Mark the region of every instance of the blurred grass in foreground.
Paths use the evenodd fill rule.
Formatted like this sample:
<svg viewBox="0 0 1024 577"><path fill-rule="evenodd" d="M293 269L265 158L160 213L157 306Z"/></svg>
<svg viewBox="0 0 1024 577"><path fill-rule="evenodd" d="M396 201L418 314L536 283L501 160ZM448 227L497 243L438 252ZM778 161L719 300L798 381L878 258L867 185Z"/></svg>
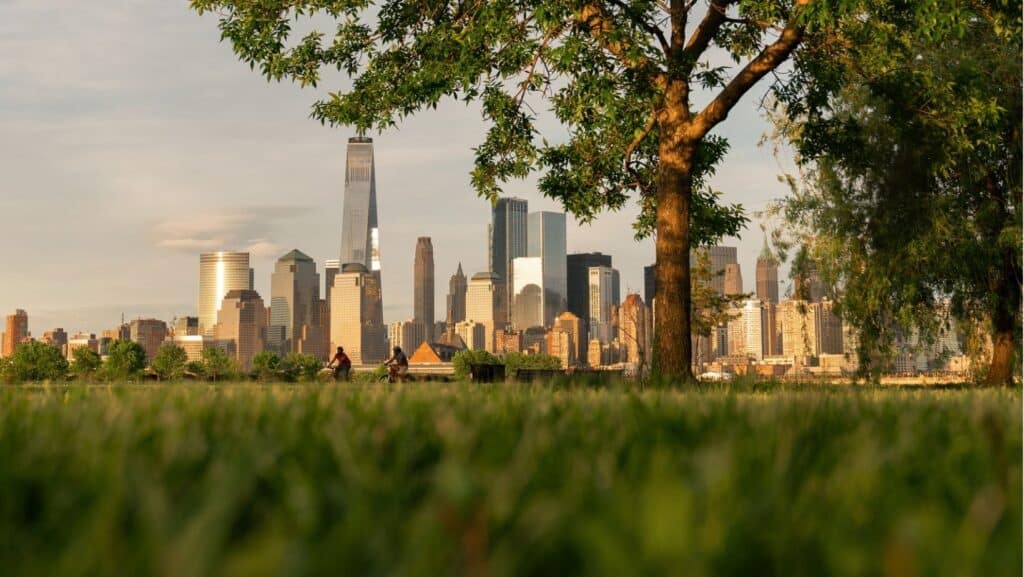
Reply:
<svg viewBox="0 0 1024 577"><path fill-rule="evenodd" d="M7 387L0 389L0 563L4 575L575 575L986 575L1021 575L1021 397L1019 391L981 390L784 389L771 392L632 392L454 385L356 386L150 385Z"/></svg>

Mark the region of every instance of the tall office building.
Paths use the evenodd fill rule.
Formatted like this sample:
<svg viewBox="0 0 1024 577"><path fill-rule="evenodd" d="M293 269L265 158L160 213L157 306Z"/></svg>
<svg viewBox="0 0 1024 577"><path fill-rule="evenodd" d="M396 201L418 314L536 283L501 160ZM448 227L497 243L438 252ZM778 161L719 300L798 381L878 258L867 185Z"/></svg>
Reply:
<svg viewBox="0 0 1024 577"><path fill-rule="evenodd" d="M280 353L296 352L323 356L322 328L319 291L320 281L314 260L299 250L292 250L278 259L271 277L271 308L267 342L267 347Z"/></svg>
<svg viewBox="0 0 1024 577"><path fill-rule="evenodd" d="M588 268L589 323L589 336L588 341L596 339L605 345L615 337L613 330L611 314L613 306L617 304L615 283L618 279L617 271L607 266L596 266Z"/></svg>
<svg viewBox="0 0 1024 577"><path fill-rule="evenodd" d="M244 371L252 370L252 359L258 353L264 350L267 331L267 315L264 301L256 290L236 289L227 293L218 312L218 320L214 330L214 338L233 355L240 369Z"/></svg>
<svg viewBox="0 0 1024 577"><path fill-rule="evenodd" d="M582 319L567 310L556 317L546 339L547 353L559 357L562 361L563 368L573 367L584 363L587 341L584 335L584 325Z"/></svg>
<svg viewBox="0 0 1024 577"><path fill-rule="evenodd" d="M567 280L566 231L566 213L541 211L529 214L528 225L527 257L541 258L543 285L543 299L544 319L543 326L551 326L556 316L565 311L567 304Z"/></svg>
<svg viewBox="0 0 1024 577"><path fill-rule="evenodd" d="M252 271L250 267L250 254L243 252L216 252L200 254L200 272L198 309L200 334L212 335L217 321L217 314L226 295L232 290L252 290Z"/></svg>
<svg viewBox="0 0 1024 577"><path fill-rule="evenodd" d="M432 242L430 237L420 237L417 241L414 266L414 321L423 325L428 332L432 333L434 328L435 305L434 300L435 295L434 278L434 263Z"/></svg>
<svg viewBox="0 0 1024 577"><path fill-rule="evenodd" d="M743 284L741 270L738 263L727 263L724 268L723 275L724 290L726 295L738 295L743 294Z"/></svg>
<svg viewBox="0 0 1024 577"><path fill-rule="evenodd" d="M156 319L136 319L129 322L130 340L140 344L145 351L147 361L152 361L159 349L167 338L168 332L166 322Z"/></svg>
<svg viewBox="0 0 1024 577"><path fill-rule="evenodd" d="M489 271L495 274L501 281L498 287L499 293L499 306L496 312L496 322L502 325L509 322L512 308L513 287L512 270L512 262L515 258L527 256L527 214L528 204L526 200L515 198L499 198L492 211L492 221L489 232Z"/></svg>
<svg viewBox="0 0 1024 577"><path fill-rule="evenodd" d="M354 364L373 364L387 359L387 329L384 325L381 306L380 286L378 280L378 276L359 263L349 263L343 265L341 272L335 278L335 283L332 289L331 316L331 351L342 345Z"/></svg>
<svg viewBox="0 0 1024 577"><path fill-rule="evenodd" d="M756 267L756 297L760 300L772 303L779 303L778 270L778 262L772 254L768 245L767 238L765 238L763 248L757 260Z"/></svg>
<svg viewBox="0 0 1024 577"><path fill-rule="evenodd" d="M340 272L340 264L338 259L328 259L324 261L324 276L325 280L324 289L324 297L320 303L320 311L322 346L323 351L329 356L335 353L331 347L331 293L336 275Z"/></svg>
<svg viewBox="0 0 1024 577"><path fill-rule="evenodd" d="M580 253L567 255L566 266L567 310L573 313L583 321L585 325L589 322L590 316L589 268L601 266L612 267L612 256L596 253Z"/></svg>
<svg viewBox="0 0 1024 577"><path fill-rule="evenodd" d="M644 267L644 300L647 305L651 306L655 297L656 291L656 264L652 264Z"/></svg>
<svg viewBox="0 0 1024 577"><path fill-rule="evenodd" d="M625 349L626 362L633 365L637 370L650 365L651 359L651 332L649 311L639 294L628 294L618 309L618 323L619 337Z"/></svg>
<svg viewBox="0 0 1024 577"><path fill-rule="evenodd" d="M6 316L6 329L4 333L3 340L2 356L7 357L13 355L16 349L28 336L28 317L27 312L21 309L17 309L14 313Z"/></svg>
<svg viewBox="0 0 1024 577"><path fill-rule="evenodd" d="M482 272L473 275L468 286L466 300L466 321L483 324L485 328L485 350L494 351L494 335L496 327L496 319L501 302L501 297L499 284L503 282L494 272Z"/></svg>
<svg viewBox="0 0 1024 577"><path fill-rule="evenodd" d="M388 338L389 348L400 347L410 356L423 342L428 340L425 325L414 320L392 322L388 326Z"/></svg>
<svg viewBox="0 0 1024 577"><path fill-rule="evenodd" d="M767 310L761 301L756 299L749 299L737 305L737 316L729 321L729 356L744 356L750 359L762 360L768 353L768 327Z"/></svg>
<svg viewBox="0 0 1024 577"><path fill-rule="evenodd" d="M691 270L696 263L697 253L702 252L708 256L711 276L710 285L717 293L723 296L727 294L726 287L726 265L730 264L737 265L737 247L713 246L711 247L703 247L696 249L690 257ZM735 279L739 279L738 268L734 270L734 278L729 289L735 289ZM742 282L740 278L739 282L742 288Z"/></svg>
<svg viewBox="0 0 1024 577"><path fill-rule="evenodd" d="M463 272L460 261L456 273L450 278L449 285L449 290L447 298L447 311L446 320L449 325L453 325L466 319L466 297L468 285L466 277Z"/></svg>
<svg viewBox="0 0 1024 577"><path fill-rule="evenodd" d="M513 293L511 321L515 328L521 330L533 327L542 327L546 325L545 321L543 259L539 257L520 257L513 260L512 272L513 280Z"/></svg>
<svg viewBox="0 0 1024 577"><path fill-rule="evenodd" d="M361 264L370 271L378 275L381 268L375 177L374 151L372 138L362 137L353 137L348 140L345 183L340 261L342 265L353 263Z"/></svg>

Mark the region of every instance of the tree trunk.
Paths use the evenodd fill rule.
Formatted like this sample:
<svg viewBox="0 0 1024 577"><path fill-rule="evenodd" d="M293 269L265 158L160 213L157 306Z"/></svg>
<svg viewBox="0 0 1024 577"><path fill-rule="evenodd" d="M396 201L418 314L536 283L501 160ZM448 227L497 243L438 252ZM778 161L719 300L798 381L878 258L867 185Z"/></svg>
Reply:
<svg viewBox="0 0 1024 577"><path fill-rule="evenodd" d="M690 211L693 181L692 169L696 143L686 137L684 129L687 110L685 100L685 87L679 87L677 93L672 85L666 92L666 107L659 126L659 168L657 198L656 255L655 336L657 350L655 371L662 377L674 383L688 383L694 380L692 369L690 262Z"/></svg>
<svg viewBox="0 0 1024 577"><path fill-rule="evenodd" d="M1019 269L1015 266L1015 255L1004 249L1003 264L999 272L999 277L993 288L998 301L992 313L993 337L993 351L986 384L998 386L1013 384L1013 373L1014 357L1017 351L1014 341L1016 330L1016 320L1020 310L1020 302L1021 298Z"/></svg>

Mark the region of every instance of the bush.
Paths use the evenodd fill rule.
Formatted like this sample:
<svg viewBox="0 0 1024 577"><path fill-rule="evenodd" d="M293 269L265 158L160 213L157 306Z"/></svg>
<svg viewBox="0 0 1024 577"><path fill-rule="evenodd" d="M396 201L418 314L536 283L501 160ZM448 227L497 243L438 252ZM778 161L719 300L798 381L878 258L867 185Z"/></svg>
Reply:
<svg viewBox="0 0 1024 577"><path fill-rule="evenodd" d="M505 370L508 377L514 377L517 370L522 369L561 370L562 366L561 359L553 355L541 354L534 355L514 352L505 354L502 360L506 368Z"/></svg>
<svg viewBox="0 0 1024 577"><path fill-rule="evenodd" d="M10 358L7 370L9 379L13 381L30 381L61 380L66 379L68 370L68 363L57 347L41 342L34 341L20 344Z"/></svg>
<svg viewBox="0 0 1024 577"><path fill-rule="evenodd" d="M482 350L462 350L455 354L452 361L455 375L457 379L468 379L470 376L470 365L479 364L503 364L501 359L486 351Z"/></svg>
<svg viewBox="0 0 1024 577"><path fill-rule="evenodd" d="M94 350L86 346L82 346L75 349L72 354L73 360L71 367L72 372L80 378L91 380L102 366L102 360L99 354Z"/></svg>
<svg viewBox="0 0 1024 577"><path fill-rule="evenodd" d="M113 380L120 379L136 379L145 367L146 359L145 351L139 343L126 340L117 340L110 344L107 361L104 366L104 371L107 377Z"/></svg>
<svg viewBox="0 0 1024 577"><path fill-rule="evenodd" d="M183 376L188 360L186 351L179 346L169 343L161 346L154 358L152 364L152 368L160 380L172 380L181 378Z"/></svg>

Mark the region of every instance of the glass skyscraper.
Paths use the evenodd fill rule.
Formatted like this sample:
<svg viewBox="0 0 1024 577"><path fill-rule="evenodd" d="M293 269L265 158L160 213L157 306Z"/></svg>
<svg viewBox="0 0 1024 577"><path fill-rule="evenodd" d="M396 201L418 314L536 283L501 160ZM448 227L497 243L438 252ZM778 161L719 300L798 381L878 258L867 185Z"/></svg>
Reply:
<svg viewBox="0 0 1024 577"><path fill-rule="evenodd" d="M253 290L253 275L250 266L250 254L245 252L215 252L200 254L200 279L198 309L200 334L211 335L217 322L217 314L221 307L222 301L229 292L235 290Z"/></svg>
<svg viewBox="0 0 1024 577"><path fill-rule="evenodd" d="M567 310L567 265L566 242L566 213L541 211L529 214L528 225L527 257L540 257L542 264L542 270L544 297L544 326L550 326L558 315Z"/></svg>
<svg viewBox="0 0 1024 577"><path fill-rule="evenodd" d="M493 208L489 244L489 271L499 277L498 289L500 293L498 297L498 310L494 312L497 324L502 325L510 320L512 299L514 295L512 273L512 262L515 258L527 256L527 200L515 198L500 198Z"/></svg>
<svg viewBox="0 0 1024 577"><path fill-rule="evenodd" d="M340 261L341 265L357 263L364 266L370 271L379 274L381 267L380 260L378 223L373 142L371 138L363 137L354 137L349 139L347 153Z"/></svg>

